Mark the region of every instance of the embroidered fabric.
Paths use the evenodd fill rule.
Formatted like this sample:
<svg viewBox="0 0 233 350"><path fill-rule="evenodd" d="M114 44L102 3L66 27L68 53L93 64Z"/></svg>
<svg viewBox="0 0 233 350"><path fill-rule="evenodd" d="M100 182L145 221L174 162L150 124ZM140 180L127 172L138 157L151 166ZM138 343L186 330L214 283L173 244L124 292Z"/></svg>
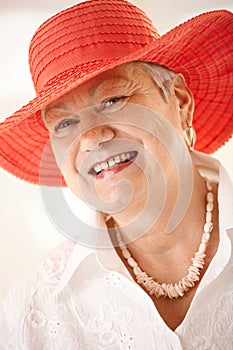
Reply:
<svg viewBox="0 0 233 350"><path fill-rule="evenodd" d="M85 264L80 265L64 289L56 294L54 290L62 275L72 252L75 247L74 243L69 242L61 247L43 261L36 276L31 279L24 288L16 289L10 293L5 303L4 314L0 328L1 335L0 344L0 350L23 350L28 349L32 350L95 349L114 349L127 350L149 348L153 345L153 349L194 349L213 350L222 348L231 350L233 343L233 283L226 284L226 281L232 281L233 264L231 260L220 277L195 301L193 306L194 312L177 332L172 332L163 322L157 313L152 302L145 292L118 272L103 269L93 253L85 259ZM84 270L89 264L95 272L94 278L84 276Z"/></svg>

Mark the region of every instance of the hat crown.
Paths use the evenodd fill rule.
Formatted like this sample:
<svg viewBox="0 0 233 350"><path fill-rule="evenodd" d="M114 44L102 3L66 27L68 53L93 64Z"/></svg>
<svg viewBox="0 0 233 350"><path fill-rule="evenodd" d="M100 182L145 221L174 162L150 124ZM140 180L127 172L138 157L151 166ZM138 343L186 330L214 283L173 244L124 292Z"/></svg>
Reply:
<svg viewBox="0 0 233 350"><path fill-rule="evenodd" d="M115 60L120 57L129 55L136 50L149 45L152 41L156 40L159 36L151 21L142 10L128 2L123 0L91 0L76 5L63 11L52 17L40 26L31 41L29 52L29 61L31 73L35 89L37 94L41 93L51 81L75 69L85 69L85 65L100 61L103 65L103 60Z"/></svg>

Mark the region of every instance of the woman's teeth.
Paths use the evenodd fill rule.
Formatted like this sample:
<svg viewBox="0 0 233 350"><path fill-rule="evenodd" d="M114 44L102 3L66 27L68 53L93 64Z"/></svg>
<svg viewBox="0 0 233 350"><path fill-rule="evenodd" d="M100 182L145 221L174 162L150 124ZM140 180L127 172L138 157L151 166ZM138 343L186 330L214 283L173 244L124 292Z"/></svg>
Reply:
<svg viewBox="0 0 233 350"><path fill-rule="evenodd" d="M100 172L105 170L109 170L122 163L128 162L129 161L133 159L137 154L136 150L131 152L123 153L112 158L102 163L98 163L93 169L95 174L99 174Z"/></svg>

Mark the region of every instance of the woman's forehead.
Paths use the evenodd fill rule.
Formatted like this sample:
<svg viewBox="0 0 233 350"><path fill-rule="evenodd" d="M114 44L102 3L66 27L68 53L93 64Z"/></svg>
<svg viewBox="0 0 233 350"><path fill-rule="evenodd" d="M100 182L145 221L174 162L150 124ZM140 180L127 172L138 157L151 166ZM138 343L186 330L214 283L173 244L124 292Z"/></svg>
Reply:
<svg viewBox="0 0 233 350"><path fill-rule="evenodd" d="M127 85L131 85L137 82L141 84L143 76L145 80L145 69L140 62L130 62L113 68L102 73L94 77L75 88L69 92L48 105L44 110L46 112L52 109L61 107L63 101L67 101L67 99L76 97L77 96L85 98L85 97L90 98L96 95L102 91L114 91L115 88L123 87L127 87Z"/></svg>
<svg viewBox="0 0 233 350"><path fill-rule="evenodd" d="M130 62L115 67L99 74L93 78L92 78L86 82L79 86L87 86L91 88L91 86L95 87L96 86L100 83L106 80L109 80L109 78L119 77L127 79L134 78L135 76L135 72L142 72L143 68L145 72L145 70L143 65L139 62Z"/></svg>

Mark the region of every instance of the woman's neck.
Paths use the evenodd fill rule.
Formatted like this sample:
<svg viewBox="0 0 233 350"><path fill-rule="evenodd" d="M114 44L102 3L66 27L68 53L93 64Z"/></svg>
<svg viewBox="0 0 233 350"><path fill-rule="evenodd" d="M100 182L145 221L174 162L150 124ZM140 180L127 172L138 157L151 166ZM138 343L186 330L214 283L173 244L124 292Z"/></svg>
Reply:
<svg viewBox="0 0 233 350"><path fill-rule="evenodd" d="M138 232L135 233L124 231L124 227L130 227L130 225L120 228L126 238L127 245L132 255L142 269L153 276L155 276L165 282L164 278L168 280L167 282L172 282L171 277L175 282L179 276L186 273L186 269L190 264L190 260L193 255L198 249L203 231L203 227L205 223L206 205L206 195L207 191L204 179L199 174L197 170L194 170L194 184L190 202L186 212L181 220L171 233L166 233L168 221L175 202L174 196L168 196L162 213L159 219L144 235L140 231L140 226L138 226ZM215 208L213 215L217 216L217 202L216 195L217 189L215 185L215 200L214 204ZM116 220L118 225L121 226L120 220ZM135 240L132 237L140 237L141 237ZM123 225L127 225L126 220ZM214 221L217 222L217 217Z"/></svg>

